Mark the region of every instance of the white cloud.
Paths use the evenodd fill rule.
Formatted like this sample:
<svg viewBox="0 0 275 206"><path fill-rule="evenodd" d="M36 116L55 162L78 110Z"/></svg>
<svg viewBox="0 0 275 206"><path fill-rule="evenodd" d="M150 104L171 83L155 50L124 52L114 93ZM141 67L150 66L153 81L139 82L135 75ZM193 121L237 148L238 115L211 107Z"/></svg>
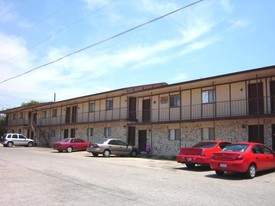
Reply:
<svg viewBox="0 0 275 206"><path fill-rule="evenodd" d="M188 79L188 75L184 73L180 73L178 74L173 78L168 81L171 82L173 83L176 82L182 82Z"/></svg>
<svg viewBox="0 0 275 206"><path fill-rule="evenodd" d="M217 14L213 12L212 7L213 3L200 4L168 17L170 19L168 27L168 31L151 30L143 36L148 35L148 41L132 41L126 38L127 42L126 47L118 47L121 49L109 49L104 50L104 45L98 50L88 50L63 59L60 61L16 79L12 80L1 85L0 97L3 102L10 97L17 97L27 101L32 99L45 101L53 99L53 92L57 93L58 100L70 98L113 89L111 85L108 85L104 79L112 78L112 76L122 71L128 69L137 70L145 67L164 64L179 57L207 47L214 43L221 38L222 31L231 32L222 27L218 28L220 23L230 20L217 18ZM7 42L4 50L0 48L0 62L13 58L17 61L8 61L1 66L1 80L21 73L37 66L57 59L71 52L71 49L64 46L60 47L44 48L44 53L46 50L47 56L34 59L34 54L27 49L25 40L17 37L0 34L0 44ZM104 13L110 12L108 17L112 17L112 23L118 22L118 29L123 19L127 20L127 24L140 23L140 19L145 17L148 19L150 15L158 16L180 7L175 4L165 1L156 1L142 0L134 3L130 2L131 6L135 5L139 5L138 9L142 12L132 18L125 14L119 13L119 9L109 9ZM86 5L92 10L113 2L108 0L85 0ZM237 28L245 26L247 22L237 19L230 22L231 28ZM233 9L229 0L222 0L220 4L227 12ZM183 81L187 78L186 74L181 73L170 81ZM142 34L138 34L137 38L143 38ZM117 42L123 42L124 38L120 38ZM97 37L103 34L97 33ZM161 35L166 32L168 35ZM21 54L15 57L14 54ZM152 29L148 25L147 29ZM36 52L35 56L40 56Z"/></svg>
<svg viewBox="0 0 275 206"><path fill-rule="evenodd" d="M225 10L226 12L231 13L233 10L233 6L230 0L221 0L219 1L222 6Z"/></svg>
<svg viewBox="0 0 275 206"><path fill-rule="evenodd" d="M14 19L14 14L11 10L11 6L12 7L10 2L6 1L0 1L0 16L1 22L8 22Z"/></svg>

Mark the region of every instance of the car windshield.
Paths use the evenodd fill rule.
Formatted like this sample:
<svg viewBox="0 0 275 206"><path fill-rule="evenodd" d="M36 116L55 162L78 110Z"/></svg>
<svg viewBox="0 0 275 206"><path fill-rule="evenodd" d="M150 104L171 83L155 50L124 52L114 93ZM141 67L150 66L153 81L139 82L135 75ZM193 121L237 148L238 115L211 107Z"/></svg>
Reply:
<svg viewBox="0 0 275 206"><path fill-rule="evenodd" d="M67 138L60 140L60 142L69 142L69 139Z"/></svg>
<svg viewBox="0 0 275 206"><path fill-rule="evenodd" d="M249 145L247 144L233 144L226 146L223 150L223 151L236 152L245 152Z"/></svg>
<svg viewBox="0 0 275 206"><path fill-rule="evenodd" d="M192 147L205 148L212 148L218 143L214 142L200 142L196 144Z"/></svg>

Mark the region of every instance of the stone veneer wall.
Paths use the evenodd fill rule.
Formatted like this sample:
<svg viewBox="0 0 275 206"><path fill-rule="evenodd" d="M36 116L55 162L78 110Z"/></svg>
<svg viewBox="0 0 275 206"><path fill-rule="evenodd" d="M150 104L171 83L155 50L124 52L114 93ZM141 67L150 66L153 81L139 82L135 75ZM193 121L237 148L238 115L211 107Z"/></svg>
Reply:
<svg viewBox="0 0 275 206"><path fill-rule="evenodd" d="M109 138L117 138L127 142L127 127L124 127L125 123L108 123L106 126L106 123L96 123L98 124L88 125L81 125L76 128L76 137L79 137L87 141L94 142L98 141L99 139L106 138L104 135L104 128L107 127L111 127L111 136L106 137ZM65 127L61 129L60 127L56 128L52 127L53 128L47 128L43 129L44 132L52 145L53 142L59 141L64 138L64 129L69 129L69 135L70 133L70 129L72 129L75 127ZM93 128L93 136L87 136L87 128ZM50 137L51 130L55 130L55 135L54 137Z"/></svg>
<svg viewBox="0 0 275 206"><path fill-rule="evenodd" d="M248 125L255 125L255 120L250 120L219 121L211 122L182 123L177 127L181 129L181 140L169 140L168 130L170 125L163 125L141 126L136 128L136 146L138 146L138 130L144 129L147 130L147 145L151 147L151 151L153 155L166 156L176 156L179 152L181 147L191 146L201 140L201 128L205 127L209 127L209 124L215 127L215 138L217 139L226 140L234 142L239 141L248 141ZM109 138L118 138L126 142L127 142L128 134L127 128L123 122L117 123L101 123L82 125L77 126L76 137L80 137L89 141L96 141L101 138L104 138L104 127L112 127L112 134ZM64 129L72 129L69 127L56 127L43 128L42 130L46 135L51 144L64 138ZM272 145L272 129L271 125L275 123L275 119L270 118L261 120L260 124L264 124L264 140L265 144L271 147ZM14 127L7 132L18 132L21 128L21 133L26 135L28 130L21 127ZM94 128L94 133L92 137L87 137L87 128ZM50 137L52 129L56 132L54 137ZM40 138L41 144L38 145L43 147L44 142L43 138Z"/></svg>
<svg viewBox="0 0 275 206"><path fill-rule="evenodd" d="M181 129L181 140L169 140L168 125L153 125L150 129L151 131L147 132L147 145L151 147L152 155L167 156L176 156L179 152L181 147L191 146L198 142L202 140L201 133L201 128L206 127L205 125L209 125L209 121L208 123L200 122L202 123L182 123L179 129ZM244 141L248 141L248 125L254 123L247 120L237 120L233 121L220 121L210 122L215 129L215 139L220 140L227 140L233 142ZM264 125L264 138L265 144L271 147L272 143L271 133L272 131L271 127L272 121L267 119L262 122Z"/></svg>

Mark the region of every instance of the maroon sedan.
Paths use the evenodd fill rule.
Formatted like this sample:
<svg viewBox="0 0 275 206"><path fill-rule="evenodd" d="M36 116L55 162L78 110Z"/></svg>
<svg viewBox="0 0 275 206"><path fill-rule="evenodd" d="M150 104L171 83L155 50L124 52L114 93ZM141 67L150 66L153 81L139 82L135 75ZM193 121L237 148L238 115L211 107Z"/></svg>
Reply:
<svg viewBox="0 0 275 206"><path fill-rule="evenodd" d="M257 171L269 170L270 169L275 169L275 152L270 148L265 145L260 143L250 142L239 142L227 146L220 152L213 153L210 163L211 168L215 171L217 175L223 175L225 171L232 172L237 172L246 173L248 178L254 178Z"/></svg>
<svg viewBox="0 0 275 206"><path fill-rule="evenodd" d="M89 142L82 140L84 139L78 138L66 138L58 142L54 142L52 147L53 147L54 150L59 150L57 151L61 152L65 150L70 153L70 152L75 151L86 151L86 149L89 145Z"/></svg>

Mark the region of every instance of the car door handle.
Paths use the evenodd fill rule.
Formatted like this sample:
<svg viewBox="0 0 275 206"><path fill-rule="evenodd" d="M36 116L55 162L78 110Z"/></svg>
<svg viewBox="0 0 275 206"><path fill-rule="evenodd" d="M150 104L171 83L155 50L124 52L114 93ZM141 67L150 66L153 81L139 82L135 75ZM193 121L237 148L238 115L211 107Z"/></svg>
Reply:
<svg viewBox="0 0 275 206"><path fill-rule="evenodd" d="M256 159L259 159L257 156Z"/></svg>

